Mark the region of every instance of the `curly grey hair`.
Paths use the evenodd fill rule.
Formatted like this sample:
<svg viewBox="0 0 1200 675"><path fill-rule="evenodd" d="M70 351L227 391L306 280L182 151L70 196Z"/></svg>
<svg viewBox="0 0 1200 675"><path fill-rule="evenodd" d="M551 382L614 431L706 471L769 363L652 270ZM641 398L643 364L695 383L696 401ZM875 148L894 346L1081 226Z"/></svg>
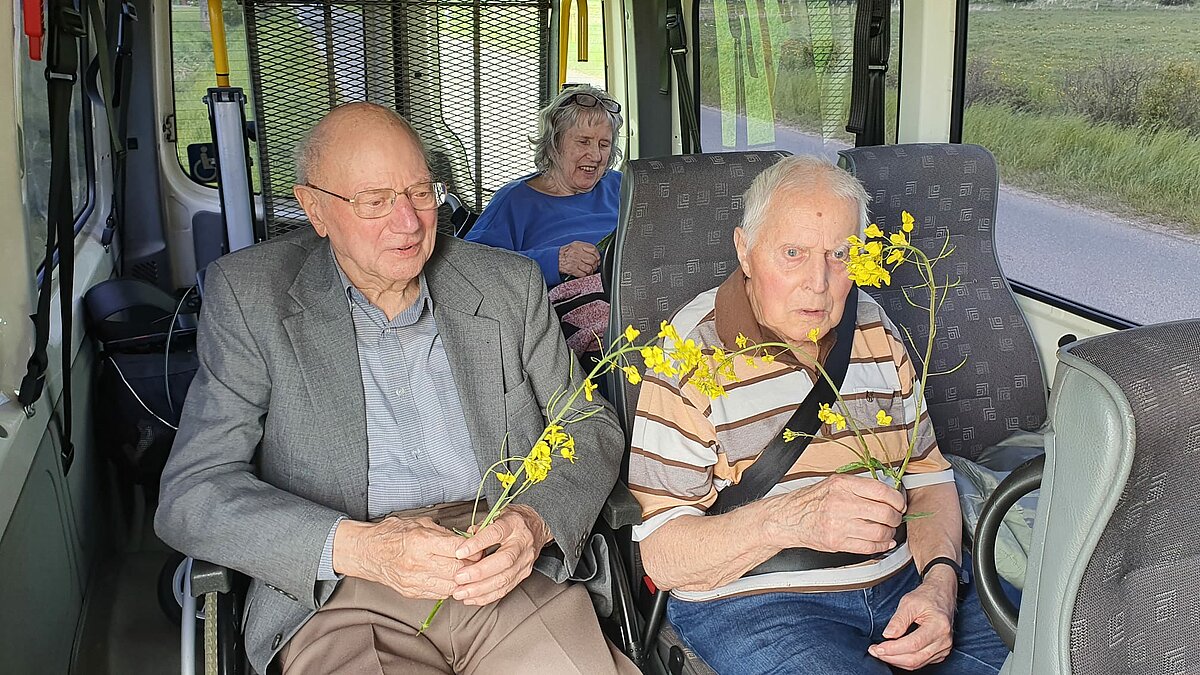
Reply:
<svg viewBox="0 0 1200 675"><path fill-rule="evenodd" d="M771 200L779 191L813 192L819 190L827 190L835 196L852 202L857 206L859 235L868 226L868 206L870 198L861 184L853 175L821 157L812 155L796 155L783 158L760 174L752 183L744 196L744 214L741 226L748 247L753 245L758 228L766 219Z"/></svg>
<svg viewBox="0 0 1200 675"><path fill-rule="evenodd" d="M583 93L590 94L601 100L616 101L608 93L601 89L588 85L580 85L561 91L539 114L538 135L530 140L535 151L534 162L538 171L545 172L552 168L559 154L561 140L566 131L581 124L594 124L605 119L612 124L611 150L607 168L611 169L619 163L622 154L618 144L618 135L623 123L621 113L610 113L601 106L587 107L565 102L572 96Z"/></svg>

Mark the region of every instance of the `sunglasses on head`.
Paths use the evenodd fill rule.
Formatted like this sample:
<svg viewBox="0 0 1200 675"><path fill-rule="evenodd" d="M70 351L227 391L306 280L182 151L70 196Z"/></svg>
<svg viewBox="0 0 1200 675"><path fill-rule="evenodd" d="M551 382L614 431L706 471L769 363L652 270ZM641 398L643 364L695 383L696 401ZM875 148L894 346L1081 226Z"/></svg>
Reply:
<svg viewBox="0 0 1200 675"><path fill-rule="evenodd" d="M592 108L598 105L607 111L614 114L620 113L621 109L621 105L617 102L611 99L601 98L589 93L576 93L565 100L563 105L575 104L584 107Z"/></svg>

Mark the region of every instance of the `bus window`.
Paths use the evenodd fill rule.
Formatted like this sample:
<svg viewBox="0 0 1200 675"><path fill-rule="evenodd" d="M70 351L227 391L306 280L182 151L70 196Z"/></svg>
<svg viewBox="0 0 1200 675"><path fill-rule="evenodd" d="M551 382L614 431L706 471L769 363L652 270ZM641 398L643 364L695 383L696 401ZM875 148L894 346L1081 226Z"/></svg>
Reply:
<svg viewBox="0 0 1200 675"><path fill-rule="evenodd" d="M603 0L585 0L587 12L586 39L586 60L581 60L578 45L580 32L578 28L579 16L577 11L572 11L569 30L565 36L567 40L567 65L565 83L588 84L607 90L605 38L603 20ZM575 2L567 6L576 7Z"/></svg>
<svg viewBox="0 0 1200 675"><path fill-rule="evenodd" d="M187 172L188 155L187 150L188 144L210 142L212 138L207 107L203 100L208 88L216 86L208 4L203 0L172 0L170 7L172 64L174 91L176 146L181 167ZM224 3L223 8L231 86L241 87L247 98L245 109L247 120L253 119L254 110L250 81L242 4L229 1ZM251 173L256 193L259 185L258 172ZM255 147L252 141L250 148L251 157L256 156Z"/></svg>
<svg viewBox="0 0 1200 675"><path fill-rule="evenodd" d="M704 151L777 148L799 153L835 155L854 141L846 131L851 83L852 42L856 3L807 0L796 2L750 2L746 0L700 0L698 33L700 60L699 94L701 103L700 124ZM895 142L897 109L899 5L894 3L891 22L891 53L886 81L886 139Z"/></svg>
<svg viewBox="0 0 1200 675"><path fill-rule="evenodd" d="M22 156L23 161L25 224L29 231L29 251L30 269L36 273L44 262L51 163L47 81L45 77L46 61L32 61L25 50L21 48L17 53L20 60L20 88ZM91 130L85 119L84 104L85 99L80 78L73 91L71 102L69 146L72 202L76 219L88 206L88 157L86 149Z"/></svg>
<svg viewBox="0 0 1200 675"><path fill-rule="evenodd" d="M1200 130L1200 59L1194 39L1200 32L1200 9L1189 0L1062 0L1055 2L974 2L970 8L962 141L986 146L996 157L1003 185L997 209L997 250L1007 275L1012 279L1132 321L1144 323L1200 316Z"/></svg>

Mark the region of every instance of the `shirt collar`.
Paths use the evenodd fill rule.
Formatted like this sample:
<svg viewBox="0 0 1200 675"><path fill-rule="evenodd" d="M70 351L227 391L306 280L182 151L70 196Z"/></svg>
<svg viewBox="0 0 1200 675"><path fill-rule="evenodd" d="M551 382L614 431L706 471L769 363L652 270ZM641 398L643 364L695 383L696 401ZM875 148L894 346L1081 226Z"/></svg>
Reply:
<svg viewBox="0 0 1200 675"><path fill-rule="evenodd" d="M390 323L397 325L410 325L416 322L426 308L432 311L433 307L433 302L428 290L428 284L423 270L419 276L419 295L413 305L399 313ZM334 255L334 265L340 279L341 285L349 301L367 306L374 307L360 290L351 282Z"/></svg>
<svg viewBox="0 0 1200 675"><path fill-rule="evenodd" d="M715 324L718 337L727 349L736 349L737 335L744 335L750 345L772 342L787 342L768 328L759 324L749 299L748 280L740 266L719 286L715 300ZM836 330L831 330L818 341L819 361L824 363L836 341ZM790 349L777 355L777 360L794 368L802 368L815 376L815 370L807 363L802 363Z"/></svg>

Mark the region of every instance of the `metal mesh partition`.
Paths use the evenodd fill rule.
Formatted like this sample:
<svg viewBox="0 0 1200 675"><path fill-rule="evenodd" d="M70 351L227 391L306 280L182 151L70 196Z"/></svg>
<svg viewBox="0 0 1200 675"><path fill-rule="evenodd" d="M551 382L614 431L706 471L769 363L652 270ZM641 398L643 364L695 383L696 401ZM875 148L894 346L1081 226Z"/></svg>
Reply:
<svg viewBox="0 0 1200 675"><path fill-rule="evenodd" d="M310 0L243 0L253 86L268 237L297 228L307 221L291 193L294 181L293 152L302 134L335 105L353 101L369 101L392 107L409 119L426 144L433 173L460 195L468 208L479 211L502 184L533 170L529 138L536 133L537 111L550 97L551 0L412 1L370 0L325 2Z"/></svg>

